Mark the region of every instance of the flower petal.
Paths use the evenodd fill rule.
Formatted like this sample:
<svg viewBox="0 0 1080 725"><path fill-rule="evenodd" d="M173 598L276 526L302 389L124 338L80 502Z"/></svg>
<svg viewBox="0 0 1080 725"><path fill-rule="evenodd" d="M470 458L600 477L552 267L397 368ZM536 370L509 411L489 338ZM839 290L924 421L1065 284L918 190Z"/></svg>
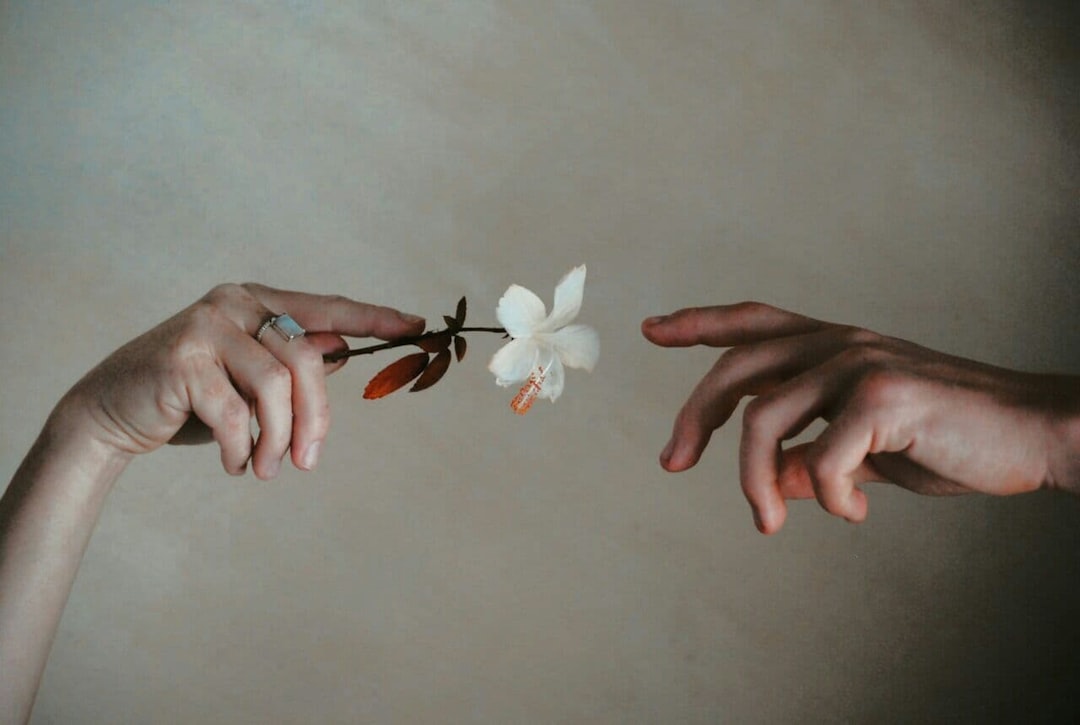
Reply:
<svg viewBox="0 0 1080 725"><path fill-rule="evenodd" d="M496 377L496 383L501 386L507 386L521 383L528 378L530 374L536 367L540 352L538 344L530 338L512 340L497 351L490 360L488 368Z"/></svg>
<svg viewBox="0 0 1080 725"><path fill-rule="evenodd" d="M547 371L541 385L541 390L538 397L546 398L554 402L561 394L564 388L565 376L563 364L557 356L552 358L547 366Z"/></svg>
<svg viewBox="0 0 1080 725"><path fill-rule="evenodd" d="M582 368L591 372L598 360L600 343L597 332L590 326L574 323L544 337L554 348L562 363L571 368Z"/></svg>
<svg viewBox="0 0 1080 725"><path fill-rule="evenodd" d="M526 288L516 284L510 286L499 301L496 310L496 316L499 322L513 338L526 337L536 330L545 317L546 311L543 301L534 293Z"/></svg>
<svg viewBox="0 0 1080 725"><path fill-rule="evenodd" d="M582 303L586 276L586 265L581 265L569 271L560 281L555 289L553 307L550 315L543 323L543 331L552 332L570 323L576 318L580 311Z"/></svg>

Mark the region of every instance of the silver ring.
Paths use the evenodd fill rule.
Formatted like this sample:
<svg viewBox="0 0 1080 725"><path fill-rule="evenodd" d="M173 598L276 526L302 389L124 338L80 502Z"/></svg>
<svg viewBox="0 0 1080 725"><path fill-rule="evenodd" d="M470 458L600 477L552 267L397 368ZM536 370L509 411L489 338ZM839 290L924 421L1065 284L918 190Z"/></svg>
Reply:
<svg viewBox="0 0 1080 725"><path fill-rule="evenodd" d="M271 315L264 320L260 325L254 336L256 341L261 342L263 336L268 329L272 328L287 341L304 336L306 331L292 318L286 312L281 314Z"/></svg>

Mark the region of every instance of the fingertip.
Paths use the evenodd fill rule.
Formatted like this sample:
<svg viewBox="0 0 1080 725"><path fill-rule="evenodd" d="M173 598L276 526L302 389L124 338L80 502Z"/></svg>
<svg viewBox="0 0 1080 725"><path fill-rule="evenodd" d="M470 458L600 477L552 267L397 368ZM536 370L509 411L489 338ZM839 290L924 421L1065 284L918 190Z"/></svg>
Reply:
<svg viewBox="0 0 1080 725"><path fill-rule="evenodd" d="M654 316L646 318L641 322L641 329L647 338L651 329L658 325L661 325L669 317L666 315L662 315L658 316Z"/></svg>
<svg viewBox="0 0 1080 725"><path fill-rule="evenodd" d="M782 506L775 508L760 508L752 506L753 515L755 526L759 532L765 535L772 535L776 533L781 529L786 518L786 507Z"/></svg>
<svg viewBox="0 0 1080 725"><path fill-rule="evenodd" d="M246 450L242 452L239 446L221 446L220 451L220 458L223 468L228 475L235 477L241 477L247 473L248 467L251 462L251 450L254 444L249 444Z"/></svg>
<svg viewBox="0 0 1080 725"><path fill-rule="evenodd" d="M640 328L642 333L645 338L654 344L661 346L668 346L672 344L666 323L671 320L672 315L663 315L646 318L642 322Z"/></svg>
<svg viewBox="0 0 1080 725"><path fill-rule="evenodd" d="M693 467L699 461L702 446L690 441L683 439L676 441L666 461L663 461L664 468L670 472L681 472Z"/></svg>
<svg viewBox="0 0 1080 725"><path fill-rule="evenodd" d="M856 524L864 522L868 513L868 500L864 492L855 487L849 495L846 506L848 514L843 517L851 523Z"/></svg>
<svg viewBox="0 0 1080 725"><path fill-rule="evenodd" d="M252 464L252 470L256 478L262 481L269 481L276 477L280 466L280 464L276 467L271 464L256 465Z"/></svg>
<svg viewBox="0 0 1080 725"><path fill-rule="evenodd" d="M315 332L304 335L304 340L318 352L325 355L330 353L337 352L347 349L348 345L344 338L337 334L326 332Z"/></svg>
<svg viewBox="0 0 1080 725"><path fill-rule="evenodd" d="M386 331L391 334L379 334L378 336L387 339L415 336L423 333L426 326L426 319L419 316L394 310L393 322L393 330Z"/></svg>
<svg viewBox="0 0 1080 725"><path fill-rule="evenodd" d="M411 327L415 327L419 326L422 327L427 323L424 317L399 311L397 313L402 322Z"/></svg>
<svg viewBox="0 0 1080 725"><path fill-rule="evenodd" d="M327 355L344 352L349 349L349 345L341 336L331 333L314 333L306 336L308 340L324 358L323 363L324 374L329 375L342 368L347 362L349 358L343 358L331 361L325 359Z"/></svg>
<svg viewBox="0 0 1080 725"><path fill-rule="evenodd" d="M661 453L659 458L661 466L666 469L667 469L671 456L673 452L675 443L674 439L670 439Z"/></svg>
<svg viewBox="0 0 1080 725"><path fill-rule="evenodd" d="M302 456L294 454L294 464L303 471L313 471L317 466L322 447L322 440L317 440L308 445Z"/></svg>

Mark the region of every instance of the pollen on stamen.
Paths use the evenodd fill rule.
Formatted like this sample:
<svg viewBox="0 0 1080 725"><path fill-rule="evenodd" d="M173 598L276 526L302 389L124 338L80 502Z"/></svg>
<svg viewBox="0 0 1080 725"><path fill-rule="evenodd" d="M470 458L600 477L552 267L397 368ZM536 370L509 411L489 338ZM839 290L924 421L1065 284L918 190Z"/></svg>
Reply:
<svg viewBox="0 0 1080 725"><path fill-rule="evenodd" d="M519 415L525 415L537 399L542 388L542 384L546 376L545 372L539 369L534 371L526 382L513 399L510 405L514 412Z"/></svg>

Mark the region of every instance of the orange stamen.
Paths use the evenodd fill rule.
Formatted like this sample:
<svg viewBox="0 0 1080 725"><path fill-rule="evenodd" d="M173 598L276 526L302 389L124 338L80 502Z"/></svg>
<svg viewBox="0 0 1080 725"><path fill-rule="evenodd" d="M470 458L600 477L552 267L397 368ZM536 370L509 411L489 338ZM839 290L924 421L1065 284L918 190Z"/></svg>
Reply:
<svg viewBox="0 0 1080 725"><path fill-rule="evenodd" d="M538 369L531 374L529 378L511 402L510 406L516 414L523 415L529 410L537 399L542 388L542 384L546 376L546 371Z"/></svg>

